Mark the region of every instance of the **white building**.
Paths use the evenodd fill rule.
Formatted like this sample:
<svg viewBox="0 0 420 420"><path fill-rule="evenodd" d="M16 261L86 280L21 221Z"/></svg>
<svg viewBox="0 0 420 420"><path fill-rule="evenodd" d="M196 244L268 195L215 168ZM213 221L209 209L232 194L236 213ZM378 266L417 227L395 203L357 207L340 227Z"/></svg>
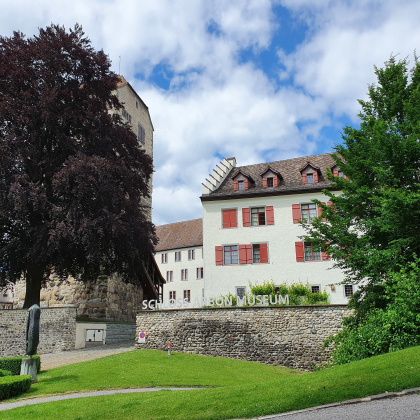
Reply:
<svg viewBox="0 0 420 420"><path fill-rule="evenodd" d="M157 251L156 259L160 269L167 282L164 288L164 301L168 299L189 297L194 305L195 298L216 298L222 295L232 294L241 296L249 291L249 284L260 284L272 280L275 285L297 283L308 284L313 291L326 291L330 297L330 303L337 304L347 303L348 299L354 292L355 286L339 284L344 280L344 272L333 267L333 263L326 254L312 248L310 243L304 243L300 237L306 233L298 221L302 219L309 221L320 214L320 210L311 200L328 201L321 190L331 188L326 176L327 171L331 171L337 176L342 175L329 153L268 163L236 167L236 158L223 159L203 185L202 204L203 208L202 231L202 241L191 237L192 225L197 232L202 219L161 226L156 229L160 240ZM196 248L196 259L202 247L203 257L192 261L188 260L187 250ZM197 281L195 273L199 266L203 268L204 278ZM188 280L182 278L184 269L188 269ZM176 253L181 253L181 261L176 261Z"/></svg>
<svg viewBox="0 0 420 420"><path fill-rule="evenodd" d="M201 299L204 294L204 281L203 246L203 241L202 218L188 221L175 223L156 227L156 232L159 242L156 248L155 259L162 275L166 280L163 290L163 298L164 302L181 299L193 303L198 299L201 303Z"/></svg>

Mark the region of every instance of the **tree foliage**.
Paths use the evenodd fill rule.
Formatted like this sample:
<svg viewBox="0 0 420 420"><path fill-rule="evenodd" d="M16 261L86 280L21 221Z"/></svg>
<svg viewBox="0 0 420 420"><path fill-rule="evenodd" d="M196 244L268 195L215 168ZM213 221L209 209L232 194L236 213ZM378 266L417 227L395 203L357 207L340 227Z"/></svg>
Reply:
<svg viewBox="0 0 420 420"><path fill-rule="evenodd" d="M403 347L413 342L414 333L418 334L420 322L418 314L405 323L403 316L404 306L397 294L403 292L396 282L409 278L411 287L420 287L420 279L416 270L420 248L419 233L420 221L420 65L416 56L413 68L408 70L408 59L398 60L392 55L383 68L374 68L378 83L368 86L368 100L359 100L362 109L360 113L360 128L344 127L343 144L336 146L335 160L345 177L329 176L333 187L342 192L336 193L325 191L332 205L319 204L323 209L323 215L311 224L306 224L307 235L305 239L322 248L335 260L335 264L345 272L347 281L359 283L359 289L348 302L355 310L354 316L348 319L346 327L334 340L337 359L349 361L353 357L359 358ZM411 328L406 328L412 321L418 323ZM405 293L404 299L416 298ZM404 270L416 272L413 276ZM417 304L412 310L420 310Z"/></svg>
<svg viewBox="0 0 420 420"><path fill-rule="evenodd" d="M68 31L58 25L50 25L31 39L16 31L12 37L0 37L0 280L4 285L8 280L15 281L24 275L27 285L25 307L38 303L41 283L53 271L64 276L69 274L90 280L101 273L118 272L126 281L139 282L143 279L142 260L152 251L155 240L153 226L146 218L144 210L140 205L142 199L149 196L148 182L152 172L152 160L139 146L136 136L117 114L111 115L109 109L120 109L121 105L113 94L119 78L110 71L110 61L103 51L95 51L79 25Z"/></svg>

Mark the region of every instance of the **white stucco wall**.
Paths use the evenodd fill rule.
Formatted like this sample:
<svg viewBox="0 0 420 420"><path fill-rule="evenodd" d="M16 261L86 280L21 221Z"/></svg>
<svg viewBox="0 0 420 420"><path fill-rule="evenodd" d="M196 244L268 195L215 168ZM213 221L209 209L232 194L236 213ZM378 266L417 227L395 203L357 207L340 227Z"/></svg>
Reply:
<svg viewBox="0 0 420 420"><path fill-rule="evenodd" d="M191 298L191 307L195 307L194 302L197 298L201 302L206 274L205 269L204 270L204 279L197 279L196 273L198 268L204 267L203 256L203 247L190 247L157 252L154 256L163 277L167 280L167 271L173 271L173 282L167 282L163 287L163 294L165 303L169 301L169 291L175 291L177 300L184 297L184 290L190 290ZM188 269L188 280L181 280L181 269ZM195 260L188 260L188 250L195 250ZM175 261L175 252L181 252L181 261ZM168 254L167 263L162 263L162 254L166 253Z"/></svg>
<svg viewBox="0 0 420 420"><path fill-rule="evenodd" d="M246 287L248 292L250 283L255 284L273 280L275 284L299 282L311 285L321 285L321 291L326 290L330 297L330 303L337 304L347 303L349 299L344 296L344 286L339 284L344 278L341 270L335 269L332 261L308 261L296 262L295 242L302 240L298 237L304 234L303 228L298 224L293 224L292 209L292 204L310 203L314 199L318 199L322 202L327 202L326 197L321 193L306 193L301 194L273 196L253 198L210 201L203 201L203 253L205 264L205 278L204 285L206 298L215 297L229 293L236 294L236 287ZM268 254L269 262L265 264L241 264L216 266L215 259L215 246L249 244L253 243L268 243ZM272 206L274 210L274 225L270 225L243 227L242 218L242 208ZM237 216L238 228L222 228L222 209L237 208ZM335 291L331 290L330 284L335 284Z"/></svg>

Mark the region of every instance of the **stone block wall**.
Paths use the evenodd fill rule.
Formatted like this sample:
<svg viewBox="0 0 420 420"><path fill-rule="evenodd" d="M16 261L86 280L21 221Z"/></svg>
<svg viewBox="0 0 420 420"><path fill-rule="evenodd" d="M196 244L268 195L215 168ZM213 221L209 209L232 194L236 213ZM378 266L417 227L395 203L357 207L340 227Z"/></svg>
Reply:
<svg viewBox="0 0 420 420"><path fill-rule="evenodd" d="M77 316L84 317L120 321L135 322L135 317L137 312L140 308L143 297L143 292L142 287L124 283L118 276L101 276L94 281L86 282L82 282L71 277L63 279L58 276L53 274L42 288L40 295L40 307L53 307L68 304L78 305ZM25 297L25 281L18 281L15 287L15 294L14 307L21 308L23 305Z"/></svg>
<svg viewBox="0 0 420 420"><path fill-rule="evenodd" d="M255 361L305 370L310 370L329 359L329 350L322 350L323 341L329 336L338 332L342 327L342 317L351 313L344 304L324 306L241 307L223 308L150 311L142 311L137 314L136 333L146 332L146 344L136 344L136 348L144 348L166 350L169 342L174 351Z"/></svg>
<svg viewBox="0 0 420 420"><path fill-rule="evenodd" d="M73 305L63 307L47 308L41 308L39 344L37 354L53 353L68 350L72 350L75 348L76 328L76 307ZM5 357L24 356L26 347L26 325L28 314L28 309L21 309L19 310L0 310L0 357Z"/></svg>

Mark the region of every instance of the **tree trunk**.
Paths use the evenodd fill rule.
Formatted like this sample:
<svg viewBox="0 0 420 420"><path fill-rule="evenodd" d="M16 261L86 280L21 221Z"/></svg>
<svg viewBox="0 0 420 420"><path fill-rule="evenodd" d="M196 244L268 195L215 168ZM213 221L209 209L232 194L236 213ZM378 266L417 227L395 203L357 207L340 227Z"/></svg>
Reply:
<svg viewBox="0 0 420 420"><path fill-rule="evenodd" d="M44 271L41 267L34 267L27 270L26 277L26 289L25 300L23 308L29 308L35 304L40 305L40 293L41 287Z"/></svg>

